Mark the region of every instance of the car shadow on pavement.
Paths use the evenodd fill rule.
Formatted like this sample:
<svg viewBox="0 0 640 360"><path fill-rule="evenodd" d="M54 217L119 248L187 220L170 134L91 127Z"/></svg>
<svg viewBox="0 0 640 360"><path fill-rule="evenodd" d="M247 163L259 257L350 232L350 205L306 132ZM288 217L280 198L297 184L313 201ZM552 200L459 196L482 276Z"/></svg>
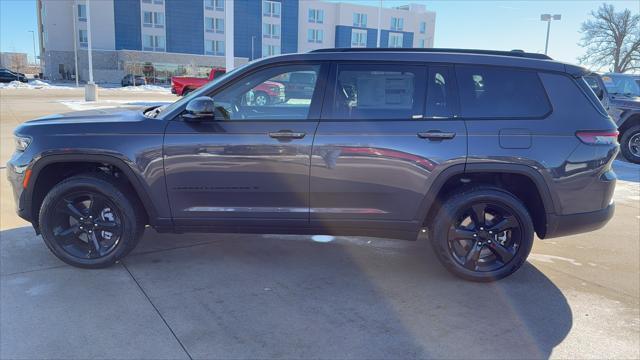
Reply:
<svg viewBox="0 0 640 360"><path fill-rule="evenodd" d="M322 238L318 243L309 236L216 234L159 234L148 228L139 247L122 264L192 358L549 358L554 347L564 339L572 326L572 312L563 294L545 275L528 263L513 276L495 283L481 284L460 280L451 275L438 263L426 241L411 242L357 237ZM0 231L3 285L14 277L64 269L75 276L93 275L85 281L111 273L114 269L92 271L70 268L54 258L29 227ZM48 311L62 312L71 322L91 318L91 314L79 313L56 297L46 298L49 307L41 308L20 300L25 294L3 295L3 310L11 309L11 316L2 316L1 322L10 321L20 327L20 318L40 317L37 338L41 341L74 344L54 320L60 316L46 316ZM126 353L127 347L145 350L146 343L131 341L117 350ZM95 311L117 315L121 310L103 300L107 307ZM64 284L70 292L93 285L81 282ZM108 339L114 328L103 326L96 341ZM127 296L113 288L100 296L115 299ZM52 282L68 282L67 277L50 277ZM101 357L117 357L118 353L106 353ZM20 340L27 343L31 336ZM125 317L118 322L131 321Z"/></svg>

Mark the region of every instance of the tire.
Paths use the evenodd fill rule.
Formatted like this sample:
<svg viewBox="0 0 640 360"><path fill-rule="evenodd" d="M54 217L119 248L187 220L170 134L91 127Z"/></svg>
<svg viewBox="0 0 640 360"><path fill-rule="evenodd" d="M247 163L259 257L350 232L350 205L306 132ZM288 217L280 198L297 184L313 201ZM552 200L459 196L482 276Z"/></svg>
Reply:
<svg viewBox="0 0 640 360"><path fill-rule="evenodd" d="M262 91L257 91L254 96L254 104L257 106L265 106L270 104L270 98L268 94Z"/></svg>
<svg viewBox="0 0 640 360"><path fill-rule="evenodd" d="M134 200L138 198L126 184L120 184L110 177L96 173L75 176L63 181L51 189L44 199L39 214L40 228L45 244L59 259L73 266L84 268L104 268L112 265L125 256L135 248L144 231L144 212L140 204ZM73 230L67 237L60 234ZM82 202L68 199L88 199ZM93 232L90 229L93 220ZM93 233L92 239L88 233ZM91 206L85 207L88 202Z"/></svg>
<svg viewBox="0 0 640 360"><path fill-rule="evenodd" d="M460 191L447 198L438 211L429 229L429 239L440 262L453 274L466 280L484 282L498 280L510 275L520 268L530 253L534 236L534 228L530 215L521 201L512 194L502 189L490 187L480 187ZM481 219L479 228L473 220L473 209L486 206L483 211L484 227ZM507 231L498 232L490 229L502 228L502 219L518 226L507 227ZM467 252L461 259L459 252ZM464 238L457 238L458 233L462 233ZM460 224L460 219L469 222ZM504 212L504 217L496 215ZM476 261L467 259L473 259L472 250Z"/></svg>
<svg viewBox="0 0 640 360"><path fill-rule="evenodd" d="M194 90L190 88L186 88L185 90L184 88L182 95L183 97L186 96Z"/></svg>
<svg viewBox="0 0 640 360"><path fill-rule="evenodd" d="M629 161L636 164L640 164L640 125L635 125L625 131L622 136L620 140L621 152L624 157Z"/></svg>

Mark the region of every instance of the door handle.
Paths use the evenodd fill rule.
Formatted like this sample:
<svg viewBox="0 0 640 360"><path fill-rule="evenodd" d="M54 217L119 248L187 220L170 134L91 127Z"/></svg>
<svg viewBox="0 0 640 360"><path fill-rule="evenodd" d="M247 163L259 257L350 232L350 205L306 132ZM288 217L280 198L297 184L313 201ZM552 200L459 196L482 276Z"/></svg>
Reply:
<svg viewBox="0 0 640 360"><path fill-rule="evenodd" d="M421 132L417 133L418 137L423 138L421 139L438 140L442 140L453 139L457 133L453 132L429 131L426 131L428 132Z"/></svg>
<svg viewBox="0 0 640 360"><path fill-rule="evenodd" d="M284 130L282 131L274 132L270 132L268 133L271 138L280 139L301 139L305 137L306 133L302 132L295 132Z"/></svg>

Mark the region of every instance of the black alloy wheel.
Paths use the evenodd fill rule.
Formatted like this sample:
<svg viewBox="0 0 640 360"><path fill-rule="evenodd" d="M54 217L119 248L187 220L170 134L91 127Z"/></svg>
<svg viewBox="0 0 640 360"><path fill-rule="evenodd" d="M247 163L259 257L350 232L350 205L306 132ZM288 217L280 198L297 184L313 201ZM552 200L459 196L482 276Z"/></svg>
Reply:
<svg viewBox="0 0 640 360"><path fill-rule="evenodd" d="M128 254L137 244L144 231L146 215L134 192L127 184L100 173L79 175L67 179L54 186L45 196L39 214L39 225L44 242L57 257L70 265L86 268L101 268L110 266Z"/></svg>
<svg viewBox="0 0 640 360"><path fill-rule="evenodd" d="M533 222L524 204L512 194L502 189L487 186L461 190L446 199L429 226L431 243L438 258L450 272L465 279L475 281L491 281L503 278L518 270L526 259L532 247L534 234Z"/></svg>
<svg viewBox="0 0 640 360"><path fill-rule="evenodd" d="M53 230L53 236L57 244L70 255L77 258L95 259L106 256L115 250L123 233L122 216L117 208L111 201L101 194L89 191L80 191L68 194L58 200L56 204L52 220Z"/></svg>
<svg viewBox="0 0 640 360"><path fill-rule="evenodd" d="M458 264L472 271L495 271L503 267L513 259L521 244L521 226L516 217L508 210L499 205L485 202L472 203L468 208L462 210L456 221L451 224L448 239L449 250L452 257Z"/></svg>

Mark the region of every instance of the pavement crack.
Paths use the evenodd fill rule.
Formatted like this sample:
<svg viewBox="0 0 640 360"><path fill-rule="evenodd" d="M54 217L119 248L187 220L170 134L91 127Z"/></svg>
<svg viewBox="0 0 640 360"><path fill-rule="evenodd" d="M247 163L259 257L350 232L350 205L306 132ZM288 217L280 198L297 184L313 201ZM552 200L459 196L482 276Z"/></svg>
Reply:
<svg viewBox="0 0 640 360"><path fill-rule="evenodd" d="M149 302L156 312L183 350L190 360L193 360L193 358L188 351L182 342L175 333L164 317L156 306L152 301L146 292L138 281L131 272L123 261L119 261L124 268L129 274L147 300Z"/></svg>

